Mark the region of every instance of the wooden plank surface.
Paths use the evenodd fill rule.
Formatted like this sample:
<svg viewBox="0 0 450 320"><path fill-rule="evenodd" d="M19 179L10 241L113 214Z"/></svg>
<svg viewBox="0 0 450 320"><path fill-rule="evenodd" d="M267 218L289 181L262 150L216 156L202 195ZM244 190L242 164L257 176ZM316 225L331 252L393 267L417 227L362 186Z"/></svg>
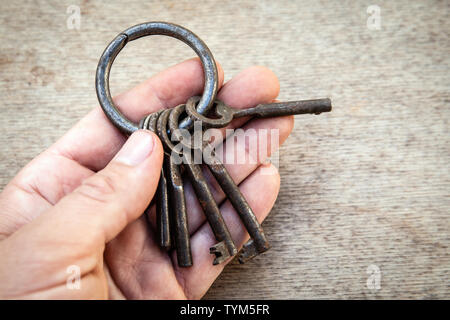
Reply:
<svg viewBox="0 0 450 320"><path fill-rule="evenodd" d="M94 86L95 68L103 49L116 34L133 24L154 20L172 21L191 29L204 40L223 67L227 80L248 66L257 64L269 67L278 75L281 85L280 100L332 97L334 108L332 114L317 116L298 116L293 134L280 151L281 191L276 204L264 226L273 247L271 251L242 266L234 262L228 266L204 298L449 298L449 236L450 178L449 174L450 22L448 1L377 1L381 14L381 30L368 30L366 11L371 1L146 1L73 1L2 1L0 5L0 97L0 188L4 187L19 169L58 138L97 103ZM127 46L114 65L111 82L114 94L133 86L166 67L194 55L188 47L173 39L155 37L137 41ZM67 28L68 5L77 5L81 10L80 30ZM380 290L369 289L367 269L371 265L378 267L381 273Z"/></svg>

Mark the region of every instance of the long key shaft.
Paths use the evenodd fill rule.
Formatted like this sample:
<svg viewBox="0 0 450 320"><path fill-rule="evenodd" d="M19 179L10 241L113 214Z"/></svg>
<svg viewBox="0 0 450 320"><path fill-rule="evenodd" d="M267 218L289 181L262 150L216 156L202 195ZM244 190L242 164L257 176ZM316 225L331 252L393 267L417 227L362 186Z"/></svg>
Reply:
<svg viewBox="0 0 450 320"><path fill-rule="evenodd" d="M178 263L179 267L187 267L192 266L192 257L190 243L188 225L188 219L185 201L185 197L183 183L180 171L178 165L173 162L170 156L165 155L168 172L168 187L170 199L172 205L170 209L171 215L171 220L173 228L172 236L174 240L174 244L176 251Z"/></svg>
<svg viewBox="0 0 450 320"><path fill-rule="evenodd" d="M236 109L228 106L219 100L215 100L216 106L214 109L215 113L215 117L213 118L208 117L197 112L196 105L199 97L195 96L188 99L185 109L188 115L193 119L197 121L201 121L203 128L219 128L226 127L233 119L246 116L263 117L272 117L301 114L319 114L323 112L329 112L332 108L330 99L321 99L285 102L262 104L257 105L256 107L244 109Z"/></svg>
<svg viewBox="0 0 450 320"><path fill-rule="evenodd" d="M170 210L171 212L171 225L173 230L172 235L177 255L178 265L181 267L187 267L192 265L192 258L188 226L187 210L186 210L184 190L180 171L178 165L174 163L171 153L173 146L167 136L167 121L171 110L163 110L159 116L156 125L156 130L165 148L165 161L167 174L167 178L170 192L169 197L171 204Z"/></svg>
<svg viewBox="0 0 450 320"><path fill-rule="evenodd" d="M156 202L156 229L158 245L163 249L167 251L172 248L172 236L170 230L170 219L169 196L167 186L167 182L166 175L167 173L163 165L161 171L155 196ZM162 112L157 112L151 114L143 119L140 124L140 128L144 129L149 130L156 133L157 129L157 121L159 116Z"/></svg>
<svg viewBox="0 0 450 320"><path fill-rule="evenodd" d="M193 162L191 155L192 150L189 148L185 148L182 153L184 166L192 184L197 197L207 219L216 238L218 243L210 248L210 253L216 256L212 264L218 264L233 256L237 253L237 249L234 243L220 211L213 197L207 182L203 174L201 167ZM180 105L170 110L169 121L169 127L173 138L175 137L174 133L178 128L178 121L179 117L184 110L184 105ZM163 133L163 137L168 139L168 136Z"/></svg>
<svg viewBox="0 0 450 320"><path fill-rule="evenodd" d="M241 109L234 109L233 118L237 118L247 116L251 116L260 118L302 114L319 114L323 112L330 112L332 107L330 99L327 98L325 99L303 100L299 101L277 102L276 103L260 104L256 106L251 108Z"/></svg>
<svg viewBox="0 0 450 320"><path fill-rule="evenodd" d="M241 264L249 260L255 256L268 250L270 246L262 228L253 211L238 187L235 183L225 167L215 155L212 151L208 156L209 158L207 162L208 167L238 214L251 238L244 246L242 251L239 255L238 259Z"/></svg>
<svg viewBox="0 0 450 320"><path fill-rule="evenodd" d="M203 174L200 166L192 163L185 163L185 167L198 199L201 206L215 236L215 238L220 242L210 248L210 253L215 255L216 257L213 262L214 265L220 264L230 257L231 257L237 254L237 249L234 243L220 211L212 195L207 182Z"/></svg>

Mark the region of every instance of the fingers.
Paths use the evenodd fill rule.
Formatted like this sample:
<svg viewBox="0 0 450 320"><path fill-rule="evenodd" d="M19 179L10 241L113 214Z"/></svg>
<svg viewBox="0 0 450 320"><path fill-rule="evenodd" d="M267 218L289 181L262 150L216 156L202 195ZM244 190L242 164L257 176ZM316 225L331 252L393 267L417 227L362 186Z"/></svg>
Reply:
<svg viewBox="0 0 450 320"><path fill-rule="evenodd" d="M235 134L229 137L226 141L234 140L234 144L231 148L225 147L223 154L224 165L230 175L236 184L239 184L264 162L287 138L291 132L293 127L293 116L285 117L261 119L252 120L243 127L244 133L241 138L235 138L240 134ZM189 230L191 234L197 230L204 222L206 218L190 183L186 180L185 187L186 202L188 211ZM210 187L212 193L217 203L220 203L226 198L220 186L208 169L205 167L204 175ZM272 137L264 133L269 133L273 130L272 135L276 137L275 133L279 135L275 142ZM245 158L246 162L239 162ZM225 143L224 146L230 146Z"/></svg>
<svg viewBox="0 0 450 320"><path fill-rule="evenodd" d="M223 86L218 93L218 99L222 100L224 103L234 108L241 109L253 107L261 103L266 103L270 102L278 96L280 88L278 79L274 73L268 68L261 66L253 66L241 72ZM249 118L239 118L232 121L224 130L227 128L235 128L239 127L246 122Z"/></svg>
<svg viewBox="0 0 450 320"><path fill-rule="evenodd" d="M0 195L0 206L2 209L0 216L0 239L5 238L49 209L65 195L72 192L85 179L94 173L90 170L82 166L74 161L50 152L44 152L36 158L19 172L17 176L8 184Z"/></svg>
<svg viewBox="0 0 450 320"><path fill-rule="evenodd" d="M0 219L0 238L4 238L45 211L68 193L72 192L85 178L93 174L92 170L97 171L103 168L114 156L126 140L110 122L106 117L100 107L97 107L79 122L46 152L31 162L9 185L2 194L2 198L16 199L16 201L0 201L4 209ZM136 121L144 115L164 107L172 107L185 101L193 95L199 94L203 87L203 70L199 59L190 59L166 70L153 77L131 90L116 97L116 103L126 116ZM218 63L219 85L223 83L223 71Z"/></svg>
<svg viewBox="0 0 450 320"><path fill-rule="evenodd" d="M184 289L188 299L197 299L203 296L213 282L222 271L225 264L213 266L214 255L209 254L209 248L217 242L209 225L205 223L201 227L191 238L191 244L193 260L193 266L189 268L181 268L175 267L177 276L180 282L184 284ZM278 172L275 167L269 164L260 167L251 174L240 186L241 191L254 211L259 221L263 221L270 211L274 204L279 190L280 181ZM249 237L237 214L231 204L227 201L222 205L220 209L234 241L239 250Z"/></svg>
<svg viewBox="0 0 450 320"><path fill-rule="evenodd" d="M6 256L20 258L4 261L0 273L15 265L24 266L22 283L31 283L30 288L33 292L41 288L34 287L41 285L36 279L46 279L46 285L50 288L65 284L67 276L63 271L69 265L75 264L80 268L81 278L94 274L101 274L98 263L103 255L105 244L115 237L132 221L136 220L145 209L155 192L162 164L162 147L159 140L153 133L140 130L132 135L124 146L110 163L102 170L84 180L82 184L71 193L60 200L57 204L30 223L22 227L1 243L5 250L22 250L20 255L11 254Z"/></svg>
<svg viewBox="0 0 450 320"><path fill-rule="evenodd" d="M114 282L128 299L181 299L185 298L175 275L171 259L167 252L159 248L154 235L149 228L145 216L141 216L139 219L129 224L126 229L111 241L107 245L104 256Z"/></svg>
<svg viewBox="0 0 450 320"><path fill-rule="evenodd" d="M218 94L218 98L234 108L249 108L261 103L273 101L279 93L279 85L278 80L274 73L265 67L256 66L245 69L222 86L222 88ZM279 140L276 145L281 145L286 139L290 133L293 127L293 117L279 117L277 118L272 118L253 120L247 125L242 128L247 132L254 129L257 133L263 129L279 131ZM186 180L185 189L186 203L188 210L189 229L192 234L205 220L203 212L193 191L192 185ZM238 185L243 180L265 160L265 157L258 159L253 163L249 162L242 164L231 161L224 164L234 180ZM257 148L254 150L246 150L250 147L248 141L239 139L234 148L225 151L226 153L224 157L230 159L232 153L248 156L252 153L261 151ZM224 195L217 183L207 169L203 171L209 183L215 200L219 203L224 199ZM249 119L236 119L227 128L239 127ZM275 151L277 147L272 145L269 140L267 147L268 151L262 153L270 157L271 151ZM152 224L155 225L155 215L151 214ZM249 136L255 139L259 134ZM225 128L220 130L224 132Z"/></svg>
<svg viewBox="0 0 450 320"><path fill-rule="evenodd" d="M201 94L204 83L203 69L198 57L181 63L165 70L132 89L114 98L115 104L129 119L138 122L143 116L163 108L170 108L187 101L189 97ZM101 108L97 107L81 120L65 135L50 148L66 157L70 158L95 171L102 169L113 157L125 141L124 137L105 116ZM223 81L223 71L218 63L219 89Z"/></svg>
<svg viewBox="0 0 450 320"><path fill-rule="evenodd" d="M157 186L162 163L162 147L159 140L153 133L140 130L132 135L124 146L109 164L102 170L84 180L82 184L71 193L59 201L55 206L35 220L18 231L19 233L28 228L40 230L44 229L49 230L38 237L43 241L50 240L65 243L72 241L75 243L84 240L88 242L96 241L97 244L102 245L116 236L126 225L140 216L152 198Z"/></svg>
<svg viewBox="0 0 450 320"><path fill-rule="evenodd" d="M259 104L272 102L278 95L280 86L278 79L274 73L268 68L261 66L254 66L244 70L223 85L218 94L218 99L223 101L227 105L237 109L244 109L253 107ZM249 117L241 117L233 120L230 124L223 128L210 130L218 130L224 138L227 129L232 129L239 128L248 121ZM214 141L212 145L216 145L222 141Z"/></svg>

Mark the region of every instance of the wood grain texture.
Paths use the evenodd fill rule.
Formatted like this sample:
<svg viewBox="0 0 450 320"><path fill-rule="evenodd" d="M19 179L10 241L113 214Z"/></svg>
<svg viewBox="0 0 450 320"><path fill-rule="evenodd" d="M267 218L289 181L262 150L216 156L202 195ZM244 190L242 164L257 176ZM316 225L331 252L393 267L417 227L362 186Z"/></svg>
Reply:
<svg viewBox="0 0 450 320"><path fill-rule="evenodd" d="M449 298L450 260L449 256L450 160L449 129L450 74L449 1L376 1L381 9L381 30L371 31L366 27L367 8L373 1L154 1L82 1L2 1L0 5L0 94L2 101L0 108L0 188L4 187L19 169L58 138L97 103L94 86L95 68L103 49L116 34L133 24L154 20L172 21L191 29L204 40L223 67L227 79L246 67L256 64L268 66L278 75L281 85L280 100L332 97L334 109L331 115L297 116L294 132L280 152L281 191L276 204L264 226L273 247L269 252L242 266L234 262L228 266L206 295L206 299L231 298ZM126 47L113 66L111 84L114 94L125 90L166 67L194 55L188 47L173 39L155 37L136 41ZM81 26L79 30L68 30L66 8L72 3L81 7ZM369 290L366 284L368 266L374 264L381 268L381 290Z"/></svg>

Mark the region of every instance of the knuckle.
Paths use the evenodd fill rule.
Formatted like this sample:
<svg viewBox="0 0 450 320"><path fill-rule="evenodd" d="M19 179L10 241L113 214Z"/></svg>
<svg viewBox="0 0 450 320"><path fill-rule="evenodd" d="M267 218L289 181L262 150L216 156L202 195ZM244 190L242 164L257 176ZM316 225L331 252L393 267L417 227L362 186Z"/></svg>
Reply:
<svg viewBox="0 0 450 320"><path fill-rule="evenodd" d="M108 202L117 191L113 178L109 176L99 173L85 180L80 187L76 191L84 197L88 198L97 202Z"/></svg>

